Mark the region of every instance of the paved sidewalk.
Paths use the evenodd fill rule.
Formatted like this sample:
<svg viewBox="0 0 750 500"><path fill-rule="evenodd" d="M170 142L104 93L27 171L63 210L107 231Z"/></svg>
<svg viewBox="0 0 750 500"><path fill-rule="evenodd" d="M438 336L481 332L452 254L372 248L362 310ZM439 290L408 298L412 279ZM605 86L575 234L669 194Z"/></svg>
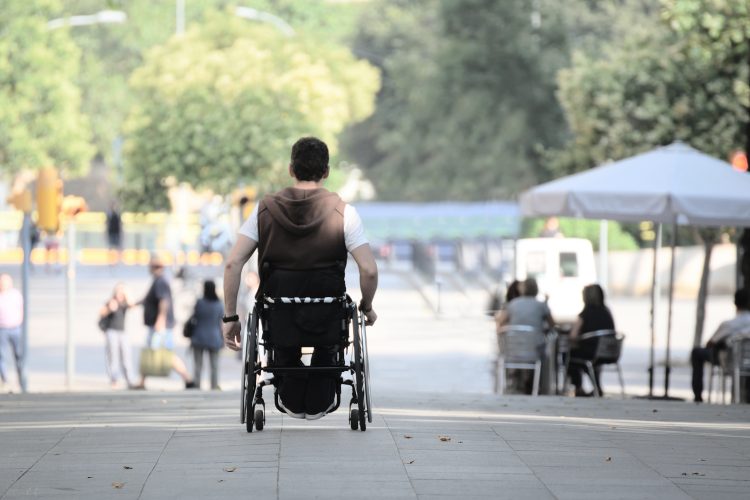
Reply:
<svg viewBox="0 0 750 500"><path fill-rule="evenodd" d="M268 499L325 498L398 498L621 499L747 499L750 492L750 408L632 400L505 397L486 395L430 395L381 397L374 422L365 433L350 430L343 410L315 422L292 420L270 409L265 431L247 434L238 419L239 393L229 392L119 393L0 395L0 498L115 498L174 499L239 498Z"/></svg>

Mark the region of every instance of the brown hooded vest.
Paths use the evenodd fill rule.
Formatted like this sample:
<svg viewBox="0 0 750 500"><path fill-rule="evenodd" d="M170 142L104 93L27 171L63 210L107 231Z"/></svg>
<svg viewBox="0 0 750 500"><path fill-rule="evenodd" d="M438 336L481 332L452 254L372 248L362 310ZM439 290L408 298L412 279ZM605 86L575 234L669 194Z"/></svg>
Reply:
<svg viewBox="0 0 750 500"><path fill-rule="evenodd" d="M272 195L266 195L259 204L258 213L259 240L258 245L259 269L267 262L281 268L297 270L316 269L333 266L341 262L346 263L347 255L344 234L344 214L345 204L336 193L332 193L323 188L308 190L293 188L287 188Z"/></svg>

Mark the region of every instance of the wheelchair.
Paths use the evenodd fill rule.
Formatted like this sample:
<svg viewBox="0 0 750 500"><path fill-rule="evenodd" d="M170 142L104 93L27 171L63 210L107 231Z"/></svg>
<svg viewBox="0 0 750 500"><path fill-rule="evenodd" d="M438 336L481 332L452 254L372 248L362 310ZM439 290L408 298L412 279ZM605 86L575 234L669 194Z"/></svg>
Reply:
<svg viewBox="0 0 750 500"><path fill-rule="evenodd" d="M372 423L372 409L365 318L358 310L357 306L345 292L343 281L343 265L333 271L340 274L340 285L331 287L316 271L297 271L269 268L268 264L264 264L259 291L254 309L248 318L242 341L243 357L241 388L241 423L245 424L247 432L262 431L265 426L266 405L263 396L263 388L274 386L274 403L277 411L288 413L279 403L280 379L285 376L305 377L314 376L331 376L335 383L335 399L328 414L340 408L342 386L347 384L352 389L349 405L349 423L352 430L366 431L367 423ZM290 365L279 362L280 354L284 349L300 349L303 355L308 348L325 348L330 355L331 362L324 366ZM323 294L297 293L317 289L324 289ZM288 283L300 283L304 286L288 286ZM264 373L271 374L270 378L264 377ZM276 286L263 286L275 282ZM326 293L335 290L335 295Z"/></svg>

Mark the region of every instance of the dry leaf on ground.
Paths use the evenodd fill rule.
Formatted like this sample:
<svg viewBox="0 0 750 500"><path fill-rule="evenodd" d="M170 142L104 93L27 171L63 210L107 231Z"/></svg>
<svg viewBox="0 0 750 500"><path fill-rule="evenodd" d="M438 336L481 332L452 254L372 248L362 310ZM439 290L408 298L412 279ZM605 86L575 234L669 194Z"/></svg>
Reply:
<svg viewBox="0 0 750 500"><path fill-rule="evenodd" d="M226 472L233 472L237 470L237 467L225 467L223 470Z"/></svg>
<svg viewBox="0 0 750 500"><path fill-rule="evenodd" d="M125 483L121 482L113 482L112 485L113 488L117 489L121 489L124 487Z"/></svg>
<svg viewBox="0 0 750 500"><path fill-rule="evenodd" d="M451 438L448 436L440 436L438 437L440 441L445 442L451 441Z"/></svg>
<svg viewBox="0 0 750 500"><path fill-rule="evenodd" d="M133 468L132 466L123 466L123 469L130 470L134 469Z"/></svg>

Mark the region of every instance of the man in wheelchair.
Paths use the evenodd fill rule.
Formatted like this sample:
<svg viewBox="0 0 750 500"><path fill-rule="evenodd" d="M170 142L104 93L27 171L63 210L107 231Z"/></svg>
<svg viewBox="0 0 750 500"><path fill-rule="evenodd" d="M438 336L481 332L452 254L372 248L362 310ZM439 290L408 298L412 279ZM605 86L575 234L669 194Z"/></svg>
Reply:
<svg viewBox="0 0 750 500"><path fill-rule="evenodd" d="M365 235L361 220L354 207L343 202L339 196L321 187L329 174L329 156L326 144L315 138L307 137L298 140L292 148L289 169L294 185L262 199L254 212L243 224L225 265L224 278L225 315L223 319L226 344L232 350L241 350L241 326L236 311L242 268L257 249L260 280L257 305L264 297L341 297L345 296L344 270L348 254L352 255L359 269L361 296L359 307L367 325L373 325L377 317L372 305L378 279L377 266ZM274 376L281 408L292 417L314 419L324 415L336 406L336 379L332 375L296 374ZM280 304L272 316L278 347L273 350L273 359L268 362L280 367L302 367L301 349L295 340L301 330L308 332L319 329L324 338L332 313L331 307L283 309ZM327 366L336 360L340 346L315 344L310 366Z"/></svg>

